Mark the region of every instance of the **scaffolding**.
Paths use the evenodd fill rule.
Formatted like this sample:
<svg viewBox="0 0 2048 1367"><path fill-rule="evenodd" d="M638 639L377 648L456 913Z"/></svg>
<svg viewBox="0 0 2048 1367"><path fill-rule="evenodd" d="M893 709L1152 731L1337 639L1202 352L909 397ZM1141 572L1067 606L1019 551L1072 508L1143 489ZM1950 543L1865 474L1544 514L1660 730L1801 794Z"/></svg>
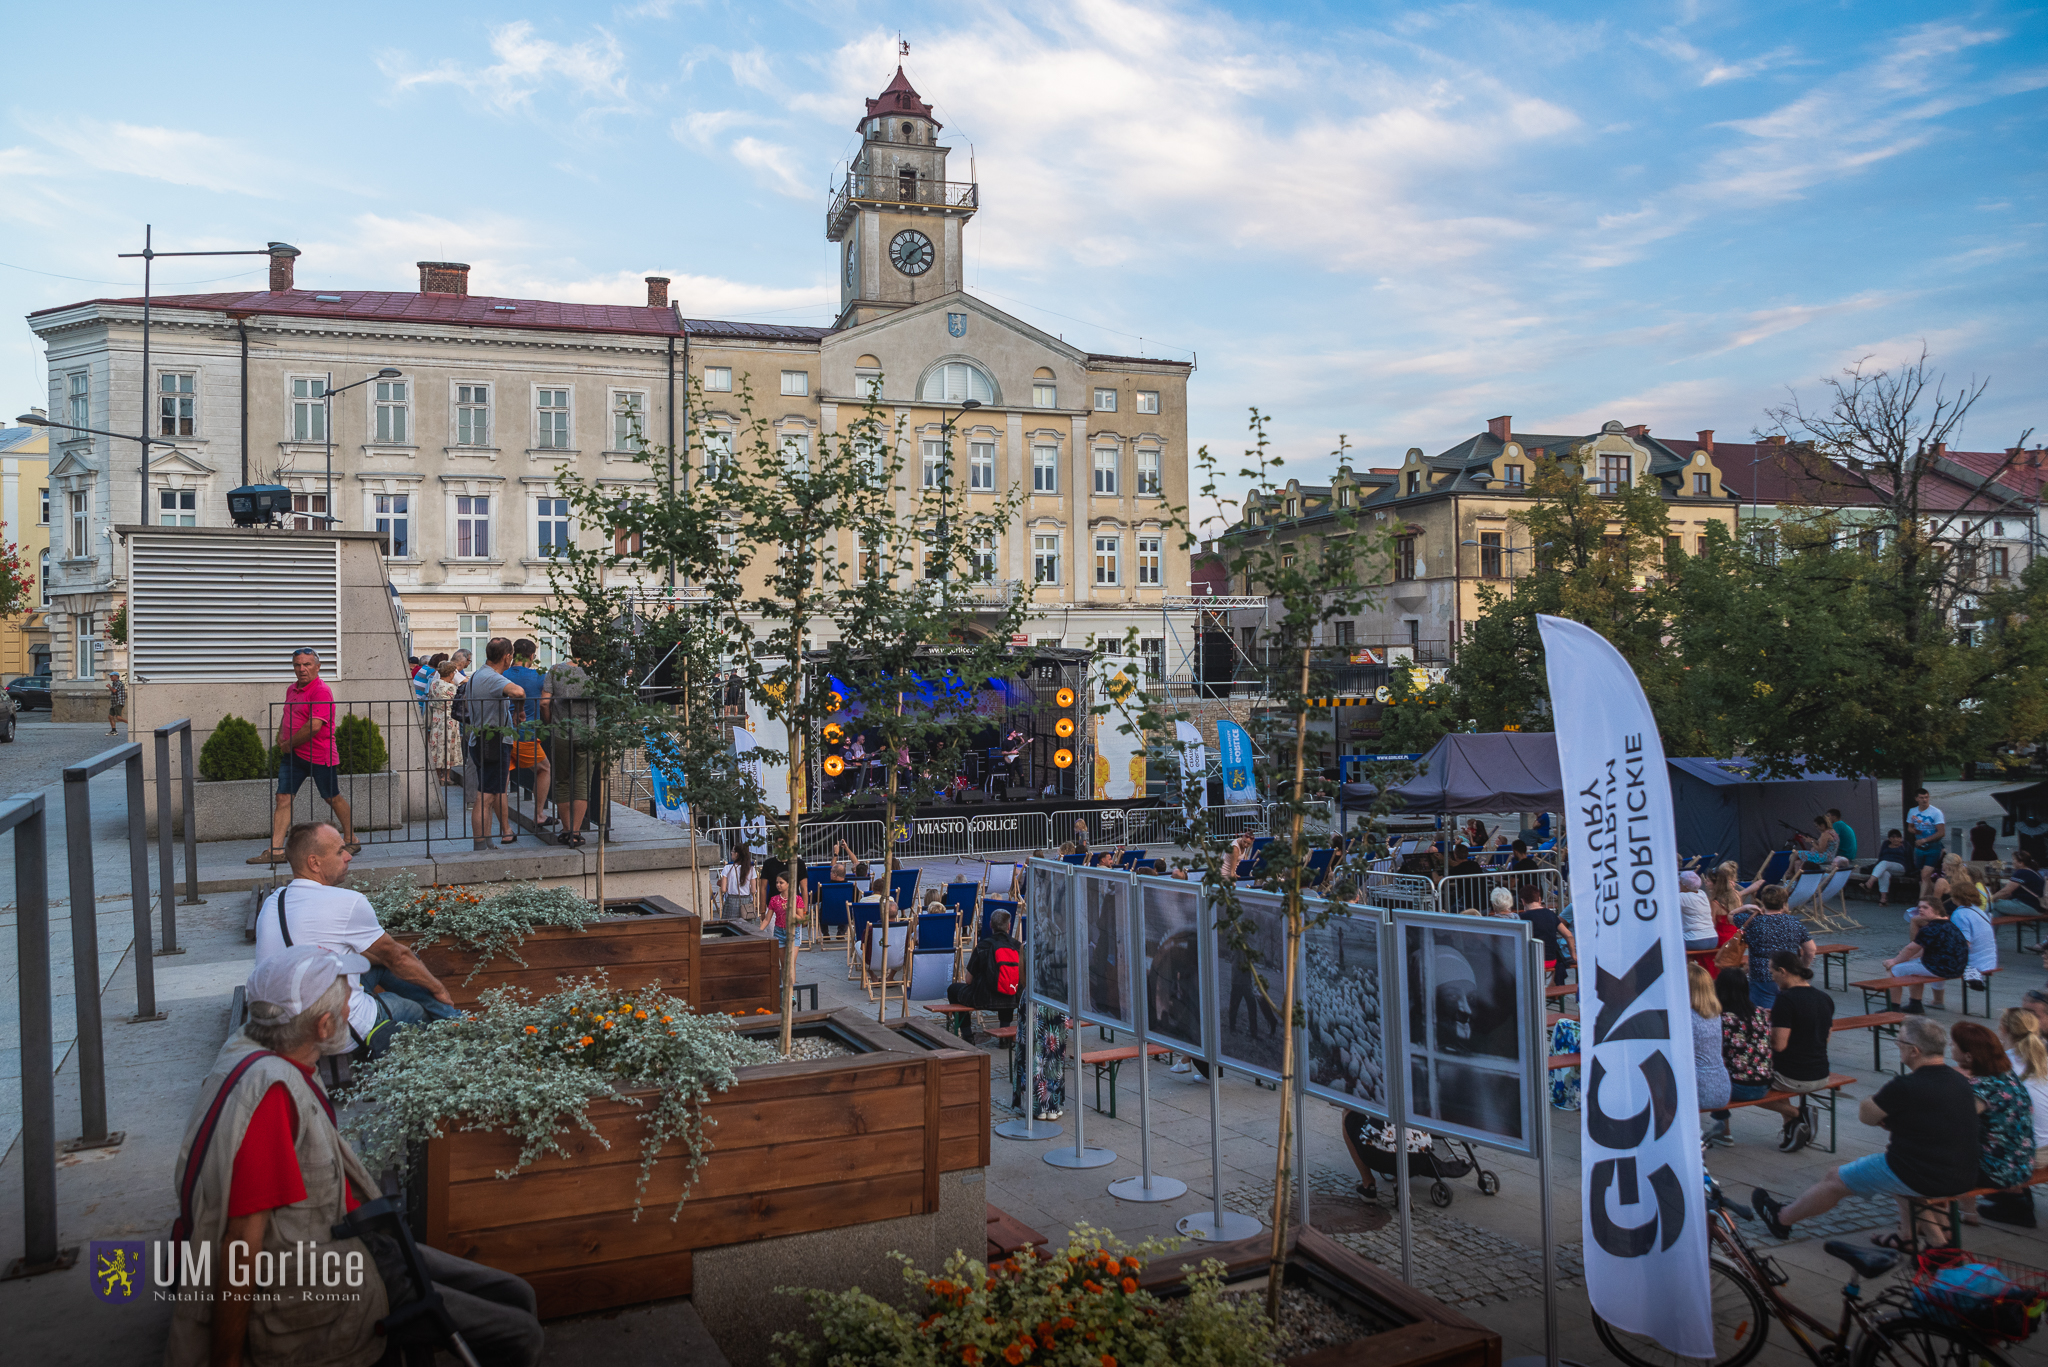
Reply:
<svg viewBox="0 0 2048 1367"><path fill-rule="evenodd" d="M1263 690L1263 670L1244 649L1232 628L1230 613L1241 610L1260 612L1262 625L1269 601L1265 595L1162 595L1162 631L1166 643L1162 682L1171 694L1176 683L1184 681L1190 692L1199 696L1234 697L1241 682L1254 682ZM1203 642L1213 632L1228 642L1232 666L1228 680L1214 680L1203 677Z"/></svg>

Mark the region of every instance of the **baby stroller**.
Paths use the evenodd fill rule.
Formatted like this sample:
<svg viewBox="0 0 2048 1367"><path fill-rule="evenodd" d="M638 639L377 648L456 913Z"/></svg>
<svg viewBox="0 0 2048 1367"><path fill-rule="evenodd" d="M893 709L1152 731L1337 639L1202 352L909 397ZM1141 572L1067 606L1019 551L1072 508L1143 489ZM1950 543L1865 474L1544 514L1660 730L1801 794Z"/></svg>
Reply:
<svg viewBox="0 0 2048 1367"><path fill-rule="evenodd" d="M1407 1164L1409 1178L1429 1178L1429 1197L1435 1207L1450 1207L1453 1197L1449 1183L1477 1170L1476 1184L1481 1194L1497 1195L1501 1187L1497 1174L1480 1166L1480 1161L1469 1141L1410 1129L1407 1134L1409 1149ZM1391 1181L1397 1173L1391 1126L1356 1111L1346 1110L1341 1128L1344 1140L1363 1179L1356 1189L1367 1200L1378 1196L1377 1178L1384 1175Z"/></svg>

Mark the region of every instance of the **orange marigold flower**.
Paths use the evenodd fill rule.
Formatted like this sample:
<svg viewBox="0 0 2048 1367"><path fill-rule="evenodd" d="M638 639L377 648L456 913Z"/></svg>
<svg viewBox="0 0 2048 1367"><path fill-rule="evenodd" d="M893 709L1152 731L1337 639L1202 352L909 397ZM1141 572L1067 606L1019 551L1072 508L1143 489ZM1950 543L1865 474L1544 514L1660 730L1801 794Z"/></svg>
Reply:
<svg viewBox="0 0 2048 1367"><path fill-rule="evenodd" d="M614 1022L607 1018L603 1023L602 1028L606 1030L612 1029Z"/></svg>
<svg viewBox="0 0 2048 1367"><path fill-rule="evenodd" d="M967 1345L962 1352L962 1362L968 1367L973 1367L979 1363L980 1357L979 1349L973 1345Z"/></svg>
<svg viewBox="0 0 2048 1367"><path fill-rule="evenodd" d="M1142 1263L1134 1256L1124 1259L1125 1267L1129 1272L1134 1274L1141 1269Z"/></svg>
<svg viewBox="0 0 2048 1367"><path fill-rule="evenodd" d="M539 1027L532 1025L525 1026L525 1033L532 1034L538 1033Z"/></svg>
<svg viewBox="0 0 2048 1367"><path fill-rule="evenodd" d="M1101 1288L1099 1284L1092 1280L1084 1280L1083 1285L1083 1289L1090 1294L1094 1294L1100 1292Z"/></svg>
<svg viewBox="0 0 2048 1367"><path fill-rule="evenodd" d="M665 1015L660 1018L662 1023L667 1024L672 1022L672 1017Z"/></svg>
<svg viewBox="0 0 2048 1367"><path fill-rule="evenodd" d="M1063 1316L1057 1323L1057 1328L1061 1330L1070 1330L1075 1327L1075 1322L1071 1317Z"/></svg>
<svg viewBox="0 0 2048 1367"><path fill-rule="evenodd" d="M1105 1354L1101 1356L1100 1367L1118 1367L1117 1360L1113 1355Z"/></svg>
<svg viewBox="0 0 2048 1367"><path fill-rule="evenodd" d="M1018 1344L1013 1343L1005 1351L1004 1355L1005 1361L1013 1366L1022 1362L1024 1354Z"/></svg>
<svg viewBox="0 0 2048 1367"><path fill-rule="evenodd" d="M1135 1279L1126 1276L1121 1282L1121 1287L1126 1294L1134 1294L1138 1289L1138 1285Z"/></svg>
<svg viewBox="0 0 2048 1367"><path fill-rule="evenodd" d="M584 1035L579 1039L579 1044L583 1046L590 1046L594 1041L593 1037L589 1035Z"/></svg>
<svg viewBox="0 0 2048 1367"><path fill-rule="evenodd" d="M635 1012L636 1019L644 1019L647 1017L647 1013L644 1009L640 1009Z"/></svg>

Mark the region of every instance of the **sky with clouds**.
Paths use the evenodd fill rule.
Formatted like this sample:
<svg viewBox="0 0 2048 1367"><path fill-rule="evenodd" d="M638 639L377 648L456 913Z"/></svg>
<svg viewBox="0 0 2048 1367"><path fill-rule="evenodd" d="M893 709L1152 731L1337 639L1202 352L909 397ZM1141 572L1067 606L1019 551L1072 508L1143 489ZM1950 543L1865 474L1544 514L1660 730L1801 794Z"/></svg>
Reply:
<svg viewBox="0 0 2048 1367"><path fill-rule="evenodd" d="M416 289L418 258L468 260L477 293L638 303L644 274L667 274L690 315L828 324L837 303L834 250L822 234L828 188L856 147L855 119L894 71L898 32L912 44L905 68L984 187L966 245L969 292L1092 350L1195 359L1189 441L1236 457L1251 404L1273 415L1275 447L1304 478L1328 474L1341 433L1359 466L1394 464L1408 445L1438 451L1507 412L1521 431L1587 432L1606 419L1747 440L1784 395L1865 356L1891 363L1927 347L1951 375L1991 380L1964 440L1993 449L2044 425L2044 221L2048 221L2048 15L2017 4L1698 0L1602 5L1207 4L1104 0L898 5L650 0L628 5L398 5L371 0L339 12L214 3L166 24L159 6L96 5L90 61L17 61L0 108L0 312L12 314L135 287L143 222L166 250L298 244L302 287ZM262 261L207 258L160 265L164 290L261 287ZM40 347L21 322L0 355L9 416L44 394ZM9 22L17 53L78 53L77 14L44 6Z"/></svg>

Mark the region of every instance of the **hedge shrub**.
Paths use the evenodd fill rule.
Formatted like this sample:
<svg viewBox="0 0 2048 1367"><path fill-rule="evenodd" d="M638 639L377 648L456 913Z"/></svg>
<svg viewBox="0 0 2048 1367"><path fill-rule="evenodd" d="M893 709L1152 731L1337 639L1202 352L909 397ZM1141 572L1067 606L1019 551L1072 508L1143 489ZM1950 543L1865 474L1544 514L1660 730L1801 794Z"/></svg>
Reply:
<svg viewBox="0 0 2048 1367"><path fill-rule="evenodd" d="M378 725L368 717L351 715L341 718L335 735L340 774L367 774L383 772L389 765L388 751Z"/></svg>
<svg viewBox="0 0 2048 1367"><path fill-rule="evenodd" d="M265 748L254 724L233 714L227 714L202 747L198 759L199 772L207 779L221 782L265 778L276 771L265 767Z"/></svg>

